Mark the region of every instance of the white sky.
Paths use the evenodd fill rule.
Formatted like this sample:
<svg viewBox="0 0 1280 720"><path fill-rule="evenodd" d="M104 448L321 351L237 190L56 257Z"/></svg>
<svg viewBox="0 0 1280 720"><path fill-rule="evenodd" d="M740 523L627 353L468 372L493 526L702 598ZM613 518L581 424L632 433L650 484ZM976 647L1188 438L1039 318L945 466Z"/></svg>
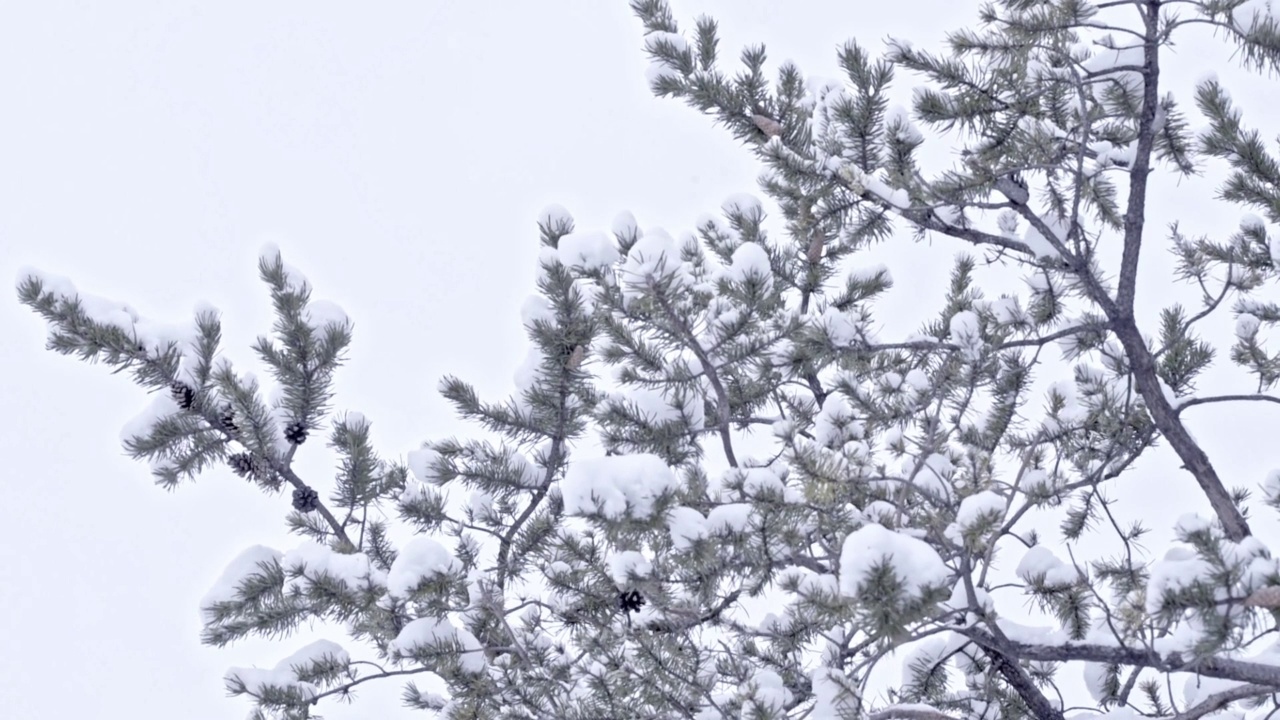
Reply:
<svg viewBox="0 0 1280 720"><path fill-rule="evenodd" d="M684 230L734 192L755 191L756 167L723 131L674 101L652 99L644 82L640 27L623 0L547 0L543 2L207 3L132 0L107 4L59 1L8 5L0 36L0 270L10 279L26 264L71 277L83 290L129 302L145 315L177 322L201 299L222 308L228 350L244 363L251 338L269 329L268 303L254 271L257 248L271 238L324 296L341 304L356 321L356 340L339 382L338 407L368 414L382 453L399 457L426 439L462 431L433 390L440 375L458 373L491 398L507 391L525 348L517 308L532 288L538 210L552 202L566 205L584 227L605 227L618 210L632 210L642 225ZM248 712L247 702L225 699L220 676L230 665L272 665L300 643L251 643L220 651L199 646L197 601L232 556L251 543L292 547L282 528L288 498L267 498L223 469L167 495L119 449L118 428L147 402L126 378L43 351L43 324L11 299L0 303L0 364L9 379L0 389L4 537L0 542L0 706L9 718L223 718ZM911 0L885 5L829 0L675 0L675 10L686 27L699 12L720 18L729 60L744 42L766 41L774 59L793 58L807 73L836 77L835 47L851 35L873 49L889 34L927 45L974 14L978 2ZM353 708L321 708L328 718L369 717L398 706L394 681ZM1241 484L1256 484L1268 458L1237 453ZM319 444L304 446L302 466L317 481L329 473ZM1183 50L1184 74L1198 75L1206 56Z"/></svg>

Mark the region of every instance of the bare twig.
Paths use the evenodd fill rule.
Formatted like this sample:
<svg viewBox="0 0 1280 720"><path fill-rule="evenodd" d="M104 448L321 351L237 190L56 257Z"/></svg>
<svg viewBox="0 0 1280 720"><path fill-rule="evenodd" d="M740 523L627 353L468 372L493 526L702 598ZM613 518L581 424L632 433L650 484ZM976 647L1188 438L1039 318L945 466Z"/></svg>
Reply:
<svg viewBox="0 0 1280 720"><path fill-rule="evenodd" d="M1280 403L1280 397L1262 394L1235 394L1231 395L1225 395L1180 399L1175 411L1178 415L1187 408L1194 406L1215 403L1245 401L1255 401L1275 403Z"/></svg>

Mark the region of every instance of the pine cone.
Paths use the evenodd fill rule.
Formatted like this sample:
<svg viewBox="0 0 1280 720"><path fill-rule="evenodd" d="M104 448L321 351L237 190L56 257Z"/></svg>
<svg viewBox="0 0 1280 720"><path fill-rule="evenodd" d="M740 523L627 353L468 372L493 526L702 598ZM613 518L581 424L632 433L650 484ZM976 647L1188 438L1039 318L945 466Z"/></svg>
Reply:
<svg viewBox="0 0 1280 720"><path fill-rule="evenodd" d="M293 499L292 504L294 509L300 512L309 513L319 508L319 501L318 493L312 488L305 485L294 489L293 494Z"/></svg>
<svg viewBox="0 0 1280 720"><path fill-rule="evenodd" d="M227 462L230 468L238 475L242 477L249 478L254 474L255 464L251 456L247 453L238 453L229 457Z"/></svg>
<svg viewBox="0 0 1280 720"><path fill-rule="evenodd" d="M188 385L178 381L176 381L170 384L170 392L180 408L184 410L188 410L192 407L195 396L194 390Z"/></svg>
<svg viewBox="0 0 1280 720"><path fill-rule="evenodd" d="M1280 587L1274 586L1267 586L1254 591L1242 604L1249 607L1258 607L1270 609L1275 609L1280 608Z"/></svg>
<svg viewBox="0 0 1280 720"><path fill-rule="evenodd" d="M763 114L757 113L751 116L751 120L759 131L769 138L781 136L784 131L783 125L778 121Z"/></svg>
<svg viewBox="0 0 1280 720"><path fill-rule="evenodd" d="M817 264L822 258L824 243L822 236L815 234L811 241L806 254L806 258L810 264Z"/></svg>
<svg viewBox="0 0 1280 720"><path fill-rule="evenodd" d="M295 445L299 445L306 441L307 435L307 426L299 420L288 425L284 431L284 436L288 442Z"/></svg>
<svg viewBox="0 0 1280 720"><path fill-rule="evenodd" d="M230 406L224 408L219 420L219 423L222 430L233 437L238 435L239 429L235 422L234 412Z"/></svg>
<svg viewBox="0 0 1280 720"><path fill-rule="evenodd" d="M627 613L638 612L646 602L642 595L636 590L620 593L618 600L619 607Z"/></svg>

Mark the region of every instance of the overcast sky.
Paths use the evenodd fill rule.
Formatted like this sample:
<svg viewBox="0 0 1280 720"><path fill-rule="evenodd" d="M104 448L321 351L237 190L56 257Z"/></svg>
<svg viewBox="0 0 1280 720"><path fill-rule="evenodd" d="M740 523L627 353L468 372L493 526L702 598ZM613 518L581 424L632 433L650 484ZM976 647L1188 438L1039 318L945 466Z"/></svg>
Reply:
<svg viewBox="0 0 1280 720"><path fill-rule="evenodd" d="M518 308L533 287L537 212L550 202L565 205L584 227L606 227L617 211L632 210L642 225L685 231L731 193L755 190L756 167L726 133L676 102L653 99L646 88L640 29L623 0L207 3L133 0L106 4L56 1L9 3L0 26L0 270L10 279L25 265L69 276L85 291L127 301L146 316L181 322L202 299L222 309L228 351L246 364L250 339L269 329L268 303L254 271L257 249L268 239L310 277L318 296L339 302L357 323L348 367L339 375L337 407L366 413L383 454L400 457L426 439L461 432L433 390L440 375L458 373L491 398L507 392L525 349ZM251 543L293 547L282 526L288 498L268 498L222 469L170 494L152 486L146 469L122 456L118 429L147 402L126 378L43 351L44 326L10 299L0 303L0 410L4 411L0 560L0 706L8 718L222 718L243 716L249 704L225 699L221 676L229 665L271 665L301 644L257 642L218 651L199 646L197 602L228 560ZM850 35L877 49L889 34L935 44L943 30L970 20L978 2L915 0L886 4L828 0L673 0L683 22L705 12L721 19L728 57L747 41L766 40L774 59L792 58L809 74L836 76L835 48ZM328 718L389 717L400 686L365 691L369 704L323 710ZM300 463L310 478L330 474L319 447L306 446ZM1266 458L1245 457L1240 483L1255 485ZM1183 54L1186 74L1206 62Z"/></svg>

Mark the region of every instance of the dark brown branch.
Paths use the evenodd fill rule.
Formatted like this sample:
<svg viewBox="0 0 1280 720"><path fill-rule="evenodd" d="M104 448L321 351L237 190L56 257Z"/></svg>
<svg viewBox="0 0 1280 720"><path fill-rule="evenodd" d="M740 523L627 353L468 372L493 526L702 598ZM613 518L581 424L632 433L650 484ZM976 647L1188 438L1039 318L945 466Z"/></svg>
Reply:
<svg viewBox="0 0 1280 720"><path fill-rule="evenodd" d="M1191 472L1212 506L1229 539L1239 541L1252 534L1247 522L1234 503L1209 459L1181 422L1176 411L1165 396L1157 372L1156 361L1137 326L1134 315L1134 303L1139 260L1145 222L1148 182L1156 133L1155 124L1159 101L1159 0L1145 0L1144 20L1146 25L1143 102L1134 163L1131 169L1127 208L1124 220L1124 238L1117 294L1114 306L1107 314L1130 362L1136 387L1162 436L1167 439L1187 470Z"/></svg>
<svg viewBox="0 0 1280 720"><path fill-rule="evenodd" d="M1052 704L1036 685L1030 675L1024 668L1001 651L989 648L985 648L993 666L1026 703L1037 720L1063 720L1064 716L1061 710Z"/></svg>
<svg viewBox="0 0 1280 720"><path fill-rule="evenodd" d="M1142 113L1140 118L1135 158L1130 173L1130 184L1124 221L1124 237L1116 303L1121 314L1132 318L1140 253L1145 223L1148 179L1151 171L1151 159L1156 135L1155 122L1159 104L1158 26L1159 4L1153 0L1147 0L1146 27L1146 40L1144 44L1145 63L1141 70L1144 80Z"/></svg>
<svg viewBox="0 0 1280 720"><path fill-rule="evenodd" d="M1163 672L1192 672L1205 676L1269 686L1280 689L1280 666L1214 656L1184 659L1180 653L1161 653L1153 650L1072 642L1060 645L1026 643L1010 639L999 639L982 628L972 627L960 631L980 646L994 650L1019 659L1052 662L1087 661L1149 668Z"/></svg>
<svg viewBox="0 0 1280 720"><path fill-rule="evenodd" d="M1156 362L1131 315L1114 323L1113 329L1125 350L1132 369L1135 387L1139 391L1156 426L1182 461L1184 467L1191 473L1209 501L1228 538L1237 542L1252 534L1243 515L1236 506L1205 452L1190 434L1165 395L1157 371Z"/></svg>

